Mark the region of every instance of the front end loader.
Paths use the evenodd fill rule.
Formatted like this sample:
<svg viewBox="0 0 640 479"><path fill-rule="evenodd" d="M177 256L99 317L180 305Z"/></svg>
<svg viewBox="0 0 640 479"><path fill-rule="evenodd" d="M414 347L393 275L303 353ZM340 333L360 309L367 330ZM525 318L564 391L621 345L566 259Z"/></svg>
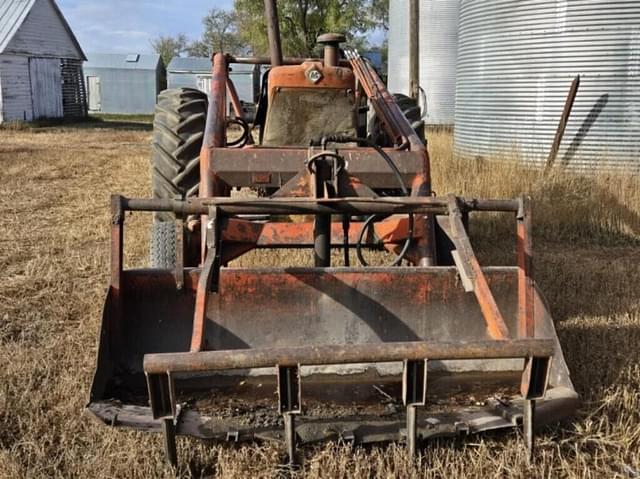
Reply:
<svg viewBox="0 0 640 479"><path fill-rule="evenodd" d="M432 195L429 159L415 107L390 94L371 65L354 50L340 47L342 35L323 34L324 58L312 59L282 58L275 1L266 0L271 58L241 58L217 52L213 58L211 89L207 97L194 90L166 91L159 100L154 133L153 199L112 197L111 278L105 306L96 369L88 410L106 424L164 433L167 458L176 464L176 436L231 441L282 440L292 463L300 446L329 439L360 443L402 441L412 455L430 438L521 428L527 450L533 451L535 429L570 415L578 402L549 312L532 276L531 205L527 197L496 200ZM503 212L516 231L516 266L480 266L468 233L469 217L487 212ZM129 212L153 212L152 268L128 270L123 265L125 215ZM254 126L245 120L228 70L233 63L269 64ZM258 249L266 259L280 249L297 250L300 266L280 266L275 259L263 267L238 267L238 260ZM233 106L234 118L226 116L228 101ZM240 189L253 191L253 195L237 196Z"/></svg>

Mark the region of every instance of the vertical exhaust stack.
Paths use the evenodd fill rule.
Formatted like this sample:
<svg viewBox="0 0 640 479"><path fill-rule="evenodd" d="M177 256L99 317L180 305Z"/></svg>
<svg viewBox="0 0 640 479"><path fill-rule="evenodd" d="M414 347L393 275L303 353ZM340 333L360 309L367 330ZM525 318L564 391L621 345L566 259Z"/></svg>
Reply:
<svg viewBox="0 0 640 479"><path fill-rule="evenodd" d="M265 0L265 15L267 23L268 37L271 61L271 66L279 66L283 64L283 57L282 53L280 32L279 25L279 20L276 0Z"/></svg>
<svg viewBox="0 0 640 479"><path fill-rule="evenodd" d="M317 39L317 43L324 45L324 67L333 67L338 66L339 60L339 44L346 42L346 36L338 33L327 33L319 36Z"/></svg>
<svg viewBox="0 0 640 479"><path fill-rule="evenodd" d="M409 13L409 77L410 83L409 88L410 96L417 101L419 97L419 14L419 4L418 0L410 0Z"/></svg>

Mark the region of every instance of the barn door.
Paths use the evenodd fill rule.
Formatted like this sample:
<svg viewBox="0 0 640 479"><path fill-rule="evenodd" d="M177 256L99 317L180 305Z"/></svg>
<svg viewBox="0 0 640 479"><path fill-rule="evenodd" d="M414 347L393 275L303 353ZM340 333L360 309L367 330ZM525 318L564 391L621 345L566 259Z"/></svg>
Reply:
<svg viewBox="0 0 640 479"><path fill-rule="evenodd" d="M96 76L87 76L87 90L88 98L89 110L94 112L101 111L101 96L100 77Z"/></svg>
<svg viewBox="0 0 640 479"><path fill-rule="evenodd" d="M32 97L33 115L34 119L45 118L59 118L64 116L63 110L62 91L61 68L61 63L60 59L41 58L29 58L29 67Z"/></svg>

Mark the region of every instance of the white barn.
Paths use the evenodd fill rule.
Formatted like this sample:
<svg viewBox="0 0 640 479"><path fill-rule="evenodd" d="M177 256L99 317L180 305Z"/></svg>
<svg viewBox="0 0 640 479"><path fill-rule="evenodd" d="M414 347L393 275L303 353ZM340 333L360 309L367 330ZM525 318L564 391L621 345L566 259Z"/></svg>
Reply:
<svg viewBox="0 0 640 479"><path fill-rule="evenodd" d="M0 123L10 121L29 121L42 118L81 117L86 115L86 96L82 74L82 64L86 58L78 42L54 0L0 0Z"/></svg>

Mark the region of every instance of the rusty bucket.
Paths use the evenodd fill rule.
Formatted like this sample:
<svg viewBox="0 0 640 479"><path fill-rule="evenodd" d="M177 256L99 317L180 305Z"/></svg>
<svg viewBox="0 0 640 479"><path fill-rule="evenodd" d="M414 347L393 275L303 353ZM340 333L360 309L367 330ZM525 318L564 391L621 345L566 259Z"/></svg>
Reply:
<svg viewBox="0 0 640 479"><path fill-rule="evenodd" d="M524 428L527 445L533 449L533 429L565 417L576 408L577 399L546 303L521 261L520 266L480 268L461 237L447 231L453 243L455 265L414 267L240 268L221 267L213 273L204 266L172 270L122 270L122 213L128 209L159 209L198 213L212 210L197 203L148 201L142 204L119 197L115 199L112 244L114 258L111 284L105 304L97 365L88 410L107 424L166 433L169 455L175 454L175 434L224 441L283 439L293 457L294 447L334 438L361 443L404 440L412 453L428 438L478 433L487 430ZM204 274L214 274L215 285L204 298L201 348L192 349L198 292ZM447 211L451 199L423 198L404 209L418 212L418 202ZM494 307L506 336L497 336L495 324L488 320ZM511 205L522 212L521 202Z"/></svg>

